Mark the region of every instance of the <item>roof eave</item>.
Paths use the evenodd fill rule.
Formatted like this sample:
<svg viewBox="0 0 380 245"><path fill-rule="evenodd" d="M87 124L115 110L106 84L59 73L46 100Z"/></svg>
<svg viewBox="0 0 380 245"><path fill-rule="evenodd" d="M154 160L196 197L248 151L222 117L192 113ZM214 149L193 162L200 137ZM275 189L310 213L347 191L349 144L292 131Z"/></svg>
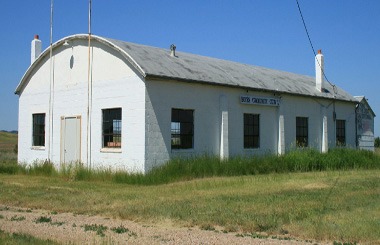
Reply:
<svg viewBox="0 0 380 245"><path fill-rule="evenodd" d="M164 76L165 75L148 74L148 72L145 76L146 81L147 80L155 80L180 81L190 83L194 83L206 85L217 86L228 87L233 88L237 88L245 90L252 90L260 92L266 92L280 94L294 95L303 97L324 99L340 101L344 102L348 102L356 104L358 102L355 100L347 100L339 98L320 96L316 96L304 94L293 93L285 91L271 90L272 89L255 88L246 86L227 84L222 84L214 82L206 81L195 80L183 78Z"/></svg>

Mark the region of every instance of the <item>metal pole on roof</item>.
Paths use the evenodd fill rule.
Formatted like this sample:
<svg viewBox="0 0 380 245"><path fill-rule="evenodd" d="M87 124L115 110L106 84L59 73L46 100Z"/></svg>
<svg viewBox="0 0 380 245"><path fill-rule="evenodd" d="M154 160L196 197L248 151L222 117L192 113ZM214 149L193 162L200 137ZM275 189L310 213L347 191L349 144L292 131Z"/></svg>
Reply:
<svg viewBox="0 0 380 245"><path fill-rule="evenodd" d="M91 120L92 100L92 73L91 52L91 14L92 2L93 1L89 0L88 19L88 96L87 117L87 164L90 169L91 167Z"/></svg>
<svg viewBox="0 0 380 245"><path fill-rule="evenodd" d="M53 8L54 0L51 0L50 17L50 79L49 104L49 128L48 149L48 161L51 161L53 149L52 144L53 146L53 106L54 78L54 70L52 57L52 53L53 33Z"/></svg>

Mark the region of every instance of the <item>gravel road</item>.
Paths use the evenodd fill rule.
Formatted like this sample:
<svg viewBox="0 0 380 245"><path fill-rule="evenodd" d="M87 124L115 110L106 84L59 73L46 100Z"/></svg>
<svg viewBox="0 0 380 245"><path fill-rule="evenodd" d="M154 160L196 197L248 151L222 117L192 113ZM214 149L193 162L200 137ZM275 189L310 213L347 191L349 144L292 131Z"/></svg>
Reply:
<svg viewBox="0 0 380 245"><path fill-rule="evenodd" d="M271 238L263 239L253 238L250 236L231 232L225 233L221 231L210 231L204 230L194 227L176 227L169 221L164 221L157 224L146 224L125 220L114 219L96 216L80 215L69 213L54 213L44 210L31 210L23 208L0 205L0 230L10 233L19 233L28 234L43 239L49 239L64 244L172 244L261 244L305 244L305 241L270 239Z"/></svg>

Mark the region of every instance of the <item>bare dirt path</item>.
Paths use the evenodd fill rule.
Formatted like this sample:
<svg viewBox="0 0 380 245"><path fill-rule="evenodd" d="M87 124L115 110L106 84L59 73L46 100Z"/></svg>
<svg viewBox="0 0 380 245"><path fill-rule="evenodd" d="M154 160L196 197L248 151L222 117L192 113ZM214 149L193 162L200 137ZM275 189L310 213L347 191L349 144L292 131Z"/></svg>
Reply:
<svg viewBox="0 0 380 245"><path fill-rule="evenodd" d="M225 233L221 231L205 231L198 228L176 227L169 222L163 222L159 224L151 225L146 225L126 220L111 219L97 216L77 215L69 213L54 213L44 210L31 210L22 208L0 205L0 230L10 233L19 233L28 234L41 239L49 239L64 244L170 244L271 244L305 244L305 241L270 239L260 239L249 236L244 236L238 233Z"/></svg>

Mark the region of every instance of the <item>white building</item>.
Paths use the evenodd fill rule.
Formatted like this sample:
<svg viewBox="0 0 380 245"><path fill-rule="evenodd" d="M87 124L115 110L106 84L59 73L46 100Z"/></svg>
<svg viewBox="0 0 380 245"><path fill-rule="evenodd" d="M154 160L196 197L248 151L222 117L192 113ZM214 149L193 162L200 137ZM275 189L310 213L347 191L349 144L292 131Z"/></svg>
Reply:
<svg viewBox="0 0 380 245"><path fill-rule="evenodd" d="M323 80L323 55L319 53L316 58L316 78L175 51L175 45L169 50L130 43L92 35L89 43L89 35L73 35L60 40L39 55L40 42L37 37L32 43L32 62L16 89L19 99L19 161L26 163L48 159L56 164L80 161L90 167L107 167L145 172L175 156L187 156L207 153L225 158L237 155L253 155L265 153L282 154L299 146L311 146L325 153L329 148L339 146L356 147L356 119L355 112L357 100L342 89L332 86Z"/></svg>

